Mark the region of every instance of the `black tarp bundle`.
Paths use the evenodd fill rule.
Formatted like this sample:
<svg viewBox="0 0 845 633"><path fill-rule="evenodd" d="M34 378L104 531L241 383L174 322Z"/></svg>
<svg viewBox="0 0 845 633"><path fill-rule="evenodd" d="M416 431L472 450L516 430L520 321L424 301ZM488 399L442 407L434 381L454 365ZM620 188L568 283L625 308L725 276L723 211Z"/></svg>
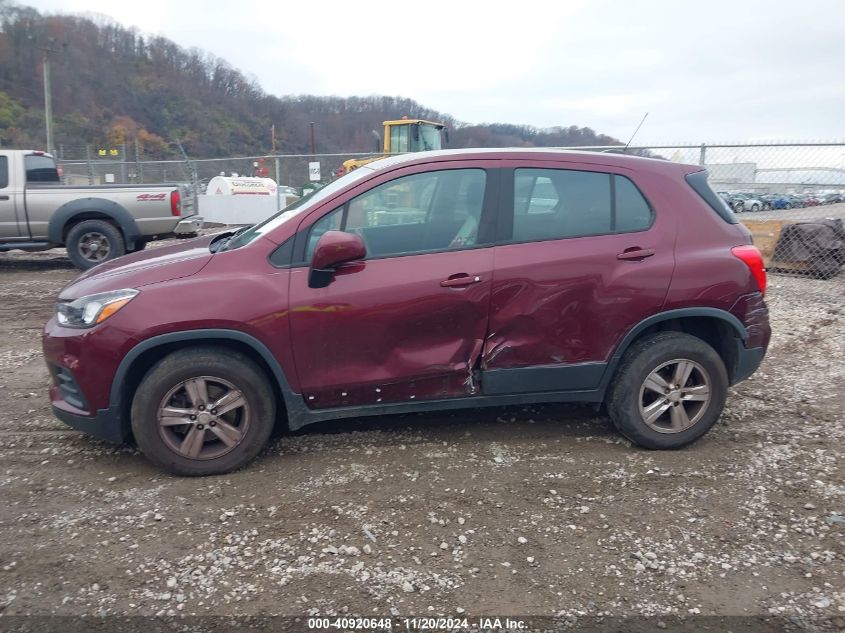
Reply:
<svg viewBox="0 0 845 633"><path fill-rule="evenodd" d="M807 263L809 271L825 278L834 276L845 261L845 226L842 219L825 219L819 221L793 224L784 226L777 242L773 257L773 267L777 269L778 263Z"/></svg>

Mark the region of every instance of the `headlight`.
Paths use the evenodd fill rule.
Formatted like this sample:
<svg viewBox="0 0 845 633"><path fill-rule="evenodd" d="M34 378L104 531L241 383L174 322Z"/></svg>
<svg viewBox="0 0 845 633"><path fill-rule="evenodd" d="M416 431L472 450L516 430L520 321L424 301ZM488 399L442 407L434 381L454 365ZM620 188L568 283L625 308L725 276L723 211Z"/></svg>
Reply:
<svg viewBox="0 0 845 633"><path fill-rule="evenodd" d="M62 326L80 328L88 328L105 320L117 312L136 296L139 291L134 289L124 289L115 291L100 293L79 298L71 302L61 302L56 305L58 323Z"/></svg>

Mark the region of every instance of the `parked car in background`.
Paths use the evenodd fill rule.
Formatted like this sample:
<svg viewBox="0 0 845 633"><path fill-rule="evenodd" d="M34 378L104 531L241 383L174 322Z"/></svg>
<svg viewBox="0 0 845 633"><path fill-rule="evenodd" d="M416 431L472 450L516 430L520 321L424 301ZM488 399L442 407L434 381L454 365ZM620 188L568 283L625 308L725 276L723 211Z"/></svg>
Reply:
<svg viewBox="0 0 845 633"><path fill-rule="evenodd" d="M785 196L788 200L791 206L787 208L803 208L805 205L804 199L799 196L791 194L786 194Z"/></svg>
<svg viewBox="0 0 845 633"><path fill-rule="evenodd" d="M835 193L824 195L823 200L823 204L833 204L845 202L845 197L843 194Z"/></svg>
<svg viewBox="0 0 845 633"><path fill-rule="evenodd" d="M790 209L796 206L791 196L783 194L765 194L759 197L763 204L763 210L771 210Z"/></svg>
<svg viewBox="0 0 845 633"><path fill-rule="evenodd" d="M744 211L756 212L763 209L763 204L762 200L755 196L745 193L735 193L733 195L736 200L741 202L741 210Z"/></svg>
<svg viewBox="0 0 845 633"><path fill-rule="evenodd" d="M719 195L735 213L742 213L744 209L745 198L737 194L726 192L718 192Z"/></svg>
<svg viewBox="0 0 845 633"><path fill-rule="evenodd" d="M194 236L203 227L203 221L195 212L192 196L187 187L180 185L134 185L62 186L53 156L42 152L27 150L0 150L0 252L11 250L40 251L65 245L72 264L84 270L122 255L143 250L149 241L176 235Z"/></svg>
<svg viewBox="0 0 845 633"><path fill-rule="evenodd" d="M822 204L822 197L815 194L803 194L801 197L805 207L811 207L818 206Z"/></svg>
<svg viewBox="0 0 845 633"><path fill-rule="evenodd" d="M105 263L65 286L43 336L44 354L52 376L50 396L54 414L71 426L115 442L133 438L147 457L167 471L185 475L224 473L242 466L259 454L277 422L295 430L316 422L373 415L548 402L604 403L616 428L634 443L652 449L680 448L702 437L719 419L731 385L750 376L760 364L770 339L764 262L746 229L709 186L702 167L625 155L555 150L486 149L424 152L391 157L361 166L254 227L203 237Z"/></svg>

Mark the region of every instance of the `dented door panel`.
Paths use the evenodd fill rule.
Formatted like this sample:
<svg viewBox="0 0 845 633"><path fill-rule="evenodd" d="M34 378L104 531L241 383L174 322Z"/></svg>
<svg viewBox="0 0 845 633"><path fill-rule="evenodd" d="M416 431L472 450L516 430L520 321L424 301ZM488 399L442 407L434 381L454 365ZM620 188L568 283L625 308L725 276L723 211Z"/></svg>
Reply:
<svg viewBox="0 0 845 633"><path fill-rule="evenodd" d="M605 170L595 165L535 163L522 162L518 166L613 173L632 178L652 207L653 222L649 229L634 232L528 241L521 243L502 243L496 247L489 331L484 344L480 366L483 371L541 366L549 367L606 362L625 333L641 320L660 310L665 301L675 265L674 244L676 226L673 214L660 212L663 196L660 182L633 178L632 174L623 170ZM501 214L513 214L513 192L512 188L503 203ZM630 259L625 256L633 249L649 253L641 259ZM569 385L561 384L558 388L565 391ZM509 233L502 241L508 242L512 238Z"/></svg>
<svg viewBox="0 0 845 633"><path fill-rule="evenodd" d="M319 408L459 397L477 394L478 386L473 374L486 334L492 275L493 248L489 247L453 252L445 252L370 260L356 265L352 271L340 270L328 288L308 288L308 268L291 270L291 326L295 361L303 396L309 408ZM463 287L442 287L441 282L460 272L477 276L479 281Z"/></svg>

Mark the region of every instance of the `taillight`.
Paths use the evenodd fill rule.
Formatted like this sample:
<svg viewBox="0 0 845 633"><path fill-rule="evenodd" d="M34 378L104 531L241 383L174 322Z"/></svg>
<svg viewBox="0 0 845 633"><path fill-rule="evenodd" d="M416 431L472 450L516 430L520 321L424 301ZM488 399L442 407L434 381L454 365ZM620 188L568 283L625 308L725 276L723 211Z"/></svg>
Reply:
<svg viewBox="0 0 845 633"><path fill-rule="evenodd" d="M181 216L181 195L178 189L172 191L170 195L170 200L171 212L173 216Z"/></svg>
<svg viewBox="0 0 845 633"><path fill-rule="evenodd" d="M760 252L755 246L750 245L736 246L731 249L732 254L743 261L747 265L758 284L761 294L765 295L767 279L763 258Z"/></svg>

